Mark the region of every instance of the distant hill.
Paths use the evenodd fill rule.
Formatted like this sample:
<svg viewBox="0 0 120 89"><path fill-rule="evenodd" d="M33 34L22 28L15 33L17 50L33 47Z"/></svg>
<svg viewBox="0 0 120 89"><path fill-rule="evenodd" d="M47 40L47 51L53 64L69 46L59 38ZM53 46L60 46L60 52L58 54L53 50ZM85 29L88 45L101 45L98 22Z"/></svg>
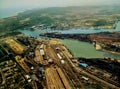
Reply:
<svg viewBox="0 0 120 89"><path fill-rule="evenodd" d="M18 14L18 15L6 18L0 20L0 32L7 31L15 30L25 28L23 27L27 27L39 24L44 24L48 26L55 25L63 27L65 26L69 26L68 29L73 27L92 26L99 26L99 24L96 25L96 21L97 22L105 20L104 22L105 24L100 24L100 26L104 26L106 24L109 25L113 24L114 23L119 20L120 20L120 6L74 6L76 7L73 6L69 7L54 7L42 9L29 10Z"/></svg>

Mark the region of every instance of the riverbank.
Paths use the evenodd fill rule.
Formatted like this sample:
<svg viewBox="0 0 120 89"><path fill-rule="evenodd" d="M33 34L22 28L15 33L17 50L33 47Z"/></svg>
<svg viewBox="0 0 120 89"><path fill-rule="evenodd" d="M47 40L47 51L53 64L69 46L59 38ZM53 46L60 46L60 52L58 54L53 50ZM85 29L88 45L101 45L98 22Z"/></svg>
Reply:
<svg viewBox="0 0 120 89"><path fill-rule="evenodd" d="M60 40L68 49L69 47L69 49L73 54L75 57L79 57L92 58L104 58L104 52L99 51L95 50L94 46L92 44L85 42L75 40L71 39L63 39L65 40Z"/></svg>

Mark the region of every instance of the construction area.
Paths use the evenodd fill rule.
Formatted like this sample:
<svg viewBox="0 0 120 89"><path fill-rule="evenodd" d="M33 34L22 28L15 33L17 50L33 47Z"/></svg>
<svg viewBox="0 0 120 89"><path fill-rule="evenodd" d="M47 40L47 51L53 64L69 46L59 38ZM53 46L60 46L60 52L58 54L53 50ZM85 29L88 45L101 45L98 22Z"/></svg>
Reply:
<svg viewBox="0 0 120 89"><path fill-rule="evenodd" d="M115 79L119 79L119 71L112 73L111 70L106 70L105 66L103 66L104 68L103 70L99 63L105 63L108 65L114 66L114 62L107 62L107 59L103 62L100 61L100 59L92 59L88 60L84 58L74 58L69 49L57 39L46 39L32 38L21 36L17 36L19 37L13 37L9 39L2 41L0 46L1 52L0 50L1 55L0 60L0 74L1 72L0 79L0 89L6 89L4 88L11 89L19 89L20 85L23 84L20 89L119 89L120 87L120 81ZM11 80L11 84L8 84L7 79L13 79L15 80ZM119 62L115 62L118 63L116 66L119 69ZM16 80L16 76L19 76L20 79ZM20 83L16 84L16 81ZM92 61L95 60L97 61ZM13 70L15 71L10 71ZM28 87L30 88L25 88Z"/></svg>

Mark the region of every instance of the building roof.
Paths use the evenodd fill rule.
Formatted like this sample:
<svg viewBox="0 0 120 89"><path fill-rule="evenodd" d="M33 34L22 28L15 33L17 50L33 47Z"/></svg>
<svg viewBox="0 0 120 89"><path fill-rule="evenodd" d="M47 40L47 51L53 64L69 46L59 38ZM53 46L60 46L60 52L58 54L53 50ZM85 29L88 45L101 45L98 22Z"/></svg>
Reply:
<svg viewBox="0 0 120 89"><path fill-rule="evenodd" d="M80 63L79 65L83 67L87 67L89 65L85 63Z"/></svg>

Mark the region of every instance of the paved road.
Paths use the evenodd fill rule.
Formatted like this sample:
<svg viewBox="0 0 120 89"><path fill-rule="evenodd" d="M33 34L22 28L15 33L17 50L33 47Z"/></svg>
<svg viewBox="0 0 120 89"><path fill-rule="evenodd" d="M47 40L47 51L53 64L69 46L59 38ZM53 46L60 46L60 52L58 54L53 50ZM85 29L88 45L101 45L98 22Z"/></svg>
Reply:
<svg viewBox="0 0 120 89"><path fill-rule="evenodd" d="M92 75L89 73L85 71L81 68L74 65L74 63L70 60L71 56L69 53L66 52L68 52L66 48L62 47L61 48L61 49L65 49L65 51L63 51L63 53L67 58L69 62L72 66L75 70L76 68L76 72L77 71L81 74L86 75L91 78L97 81L107 85L112 88L116 89L120 89L120 88L114 85L103 80L93 75Z"/></svg>
<svg viewBox="0 0 120 89"><path fill-rule="evenodd" d="M112 88L116 89L120 89L120 88L114 85L103 80L85 71L81 68L79 67L77 67L73 64L75 63L71 63L73 62L68 58L69 61L74 68L81 74L86 75L91 78L97 81L107 85ZM65 53L64 52L64 54L65 54ZM67 55L66 54L66 56L67 56Z"/></svg>
<svg viewBox="0 0 120 89"><path fill-rule="evenodd" d="M101 79L87 72L81 68L76 66L71 60L71 58L73 58L71 54L69 52L62 44L57 44L57 42L55 47L55 43L53 46L53 44L49 44L46 48L47 49L44 49L45 52L48 57L53 59L54 62L60 66L61 69L62 67L64 71L65 69L64 73L66 76L68 80L72 82L73 80L77 80L73 82L73 85L77 83L74 83L77 81L81 86L82 88L80 89L84 89L84 87L80 80L76 77L74 77L75 74L76 76L76 73L72 72L74 71L72 70L77 71L78 74L80 74L88 76L88 77L93 79L104 84L109 86L110 87L114 89L120 89L120 88L116 86ZM60 61L61 59L60 60L58 56L57 56L57 53L64 54L62 55L64 59L65 58L64 60L66 61L65 65L62 65ZM62 50L60 51L57 52L55 48L58 47ZM72 75L73 77L71 78Z"/></svg>

